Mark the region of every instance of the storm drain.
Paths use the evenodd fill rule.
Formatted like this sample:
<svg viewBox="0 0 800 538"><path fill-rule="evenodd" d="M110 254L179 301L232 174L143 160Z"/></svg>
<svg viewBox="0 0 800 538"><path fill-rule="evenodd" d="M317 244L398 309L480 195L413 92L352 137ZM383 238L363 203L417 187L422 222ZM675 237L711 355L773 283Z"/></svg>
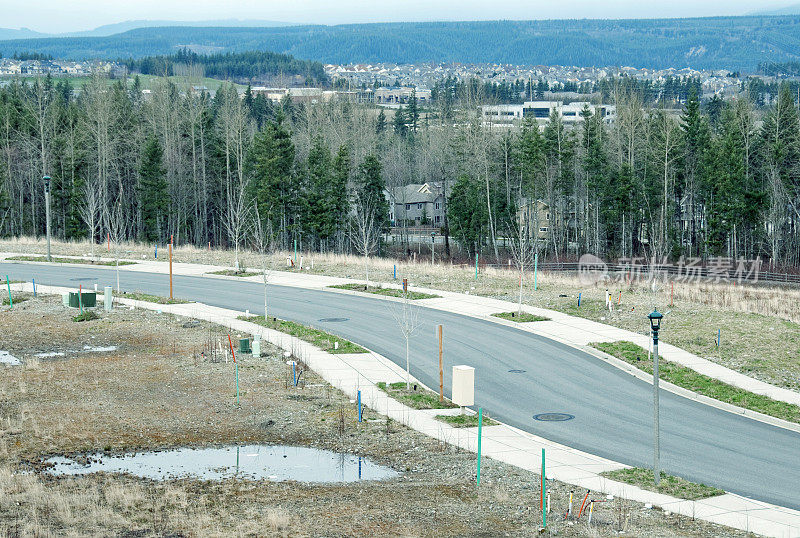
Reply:
<svg viewBox="0 0 800 538"><path fill-rule="evenodd" d="M344 322L349 320L349 318L345 318L342 317L338 318L324 318L317 320L320 322L327 323L340 322Z"/></svg>
<svg viewBox="0 0 800 538"><path fill-rule="evenodd" d="M566 421L575 418L574 415L569 414L565 413L543 413L532 416L536 421Z"/></svg>

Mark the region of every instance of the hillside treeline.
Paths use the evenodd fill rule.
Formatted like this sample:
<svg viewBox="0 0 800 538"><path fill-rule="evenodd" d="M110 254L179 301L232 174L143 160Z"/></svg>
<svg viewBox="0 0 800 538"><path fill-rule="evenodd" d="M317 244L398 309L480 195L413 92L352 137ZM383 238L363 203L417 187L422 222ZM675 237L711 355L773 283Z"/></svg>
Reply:
<svg viewBox="0 0 800 538"><path fill-rule="evenodd" d="M182 48L176 54L159 56L149 56L138 59L129 59L123 62L131 72L161 76L171 76L176 74L176 65L185 66L201 66L205 76L227 80L250 80L279 75L290 77L294 75L302 75L309 85L327 83L327 77L321 63L296 59L288 55L262 51L252 51L237 53L199 54Z"/></svg>
<svg viewBox="0 0 800 538"><path fill-rule="evenodd" d="M400 115L338 100L313 104L271 103L262 96L240 95L229 85L215 94L184 94L168 80L161 81L146 100L135 85L95 78L77 96L66 83L42 79L31 84L15 82L0 90L0 232L4 235L42 235L45 229L43 175L53 177L53 233L60 238L112 238L197 244L290 246L295 240L305 249L376 252L381 247L374 237L390 225L383 190L423 181L444 186L450 194L441 231L449 237L449 253L494 255L524 227L544 255L561 258L589 252L604 256L726 256L770 259L781 265L798 265L798 222L800 202L800 118L795 97L787 87L765 111L755 111L747 98L717 104L712 115L693 93L680 115L642 105L641 96L622 90L612 98L617 106L617 121L612 126L586 108L580 125L567 128L555 114L541 129L532 123L515 130L485 128L477 112L482 96L461 96L458 107L448 108L436 101L428 111L412 103ZM517 208L525 200L539 200L543 209L520 221Z"/></svg>

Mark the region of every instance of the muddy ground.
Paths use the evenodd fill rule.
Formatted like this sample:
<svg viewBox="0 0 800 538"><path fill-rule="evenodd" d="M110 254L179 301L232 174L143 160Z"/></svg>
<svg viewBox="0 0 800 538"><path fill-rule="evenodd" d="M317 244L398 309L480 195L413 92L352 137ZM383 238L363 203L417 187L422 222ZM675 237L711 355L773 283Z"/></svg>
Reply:
<svg viewBox="0 0 800 538"><path fill-rule="evenodd" d="M236 407L233 363L208 349L228 336L221 327L149 311L121 309L108 313L98 310L99 320L72 322L75 311L60 306L60 298L40 297L0 308L0 348L23 360L23 366L0 366L0 536L103 535L134 536L284 535L289 536L532 536L540 528L539 476L485 458L480 489L475 486L475 455L442 444L368 410L365 423L357 424L354 404L311 372L303 373L301 387L294 388L281 351L271 347L265 358L240 357L241 407ZM174 447L194 447L257 443L310 446L365 456L402 473L399 478L381 482L318 484L231 479L218 482L184 479L159 482L128 476L105 474L59 478L46 473L42 461L52 455L77 455L96 452L117 453ZM617 499L596 505L592 523L563 520L570 490L578 489L552 480L547 484L552 494L547 536L745 536L739 532ZM117 347L116 351L85 351L84 347ZM589 498L606 499L594 491Z"/></svg>

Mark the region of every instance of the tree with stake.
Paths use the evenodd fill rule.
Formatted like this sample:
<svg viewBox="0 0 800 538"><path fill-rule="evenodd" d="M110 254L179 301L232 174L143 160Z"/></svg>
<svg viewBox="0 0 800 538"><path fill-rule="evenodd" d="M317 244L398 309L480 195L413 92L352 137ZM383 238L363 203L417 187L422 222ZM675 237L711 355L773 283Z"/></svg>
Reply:
<svg viewBox="0 0 800 538"><path fill-rule="evenodd" d="M274 260L271 254L274 249L274 240L272 230L272 224L270 220L262 220L260 216L257 203L253 206L254 223L252 227L254 244L257 250L261 255L261 266L262 278L264 286L264 320L268 319L267 297L267 287L269 276L267 269L267 263Z"/></svg>
<svg viewBox="0 0 800 538"><path fill-rule="evenodd" d="M536 240L532 239L530 235L530 229L536 229L536 223L531 223L530 214L529 216L526 210L524 223L512 220L508 223L507 230L507 234L511 239L510 250L515 264L519 271L518 315L522 315L522 299L523 293L524 273L526 266L533 263L533 259L536 251Z"/></svg>
<svg viewBox="0 0 800 538"><path fill-rule="evenodd" d="M408 287L404 285L403 294L403 299L400 303L400 307L392 310L392 314L400 329L405 340L406 360L406 389L410 391L410 338L416 331L420 325L418 307L413 306L409 297Z"/></svg>

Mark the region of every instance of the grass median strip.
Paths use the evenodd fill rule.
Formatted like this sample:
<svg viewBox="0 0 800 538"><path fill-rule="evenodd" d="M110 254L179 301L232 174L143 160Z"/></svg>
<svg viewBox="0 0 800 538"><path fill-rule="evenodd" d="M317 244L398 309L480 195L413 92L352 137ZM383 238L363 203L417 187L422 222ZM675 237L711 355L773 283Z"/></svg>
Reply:
<svg viewBox="0 0 800 538"><path fill-rule="evenodd" d="M312 344L327 352L334 354L367 353L368 351L360 346L342 338L326 332L294 322L272 317L266 320L263 316L240 316L238 319L258 324L296 337ZM336 349L335 342L338 342L338 349Z"/></svg>
<svg viewBox="0 0 800 538"><path fill-rule="evenodd" d="M120 298L123 298L160 304L185 304L191 302L187 300L175 298L172 298L148 294L141 292L126 292L122 293L114 292L114 295Z"/></svg>
<svg viewBox="0 0 800 538"><path fill-rule="evenodd" d="M216 271L208 273L209 274L228 276L239 277L250 277L259 275L262 273L254 272L242 271L238 271L231 269L227 269L225 270Z"/></svg>
<svg viewBox="0 0 800 538"><path fill-rule="evenodd" d="M384 382L377 383L377 387L385 392L391 397L410 407L417 409L443 409L454 408L459 407L446 399L443 402L439 400L439 395L418 386L414 391L414 383L410 389L406 389L406 382L401 381L388 384Z"/></svg>
<svg viewBox="0 0 800 538"><path fill-rule="evenodd" d="M75 264L81 264L105 266L117 266L117 261L108 261L92 260L80 258L74 258L52 257L52 263ZM12 256L5 259L9 261L47 262L48 261L46 256ZM118 264L121 266L126 265L131 265L136 264L136 262L130 261L124 261L120 260Z"/></svg>
<svg viewBox="0 0 800 538"><path fill-rule="evenodd" d="M400 298L404 297L405 293L401 289L385 288L378 286L367 286L363 284L349 284L333 285L328 287L361 292ZM438 295L430 294L409 290L407 293L409 299L414 300L437 298L441 297Z"/></svg>
<svg viewBox="0 0 800 538"><path fill-rule="evenodd" d="M611 471L602 472L601 476L617 481L633 485L646 490L660 493L687 500L698 500L725 494L723 490L702 484L695 483L684 479L661 472L660 485L656 488L653 482L653 470L641 468L627 468Z"/></svg>
<svg viewBox="0 0 800 538"><path fill-rule="evenodd" d="M462 428L478 427L478 415L464 414L459 415L436 415L436 419L449 424L455 427ZM484 415L482 421L482 426L494 426L499 423Z"/></svg>
<svg viewBox="0 0 800 538"><path fill-rule="evenodd" d="M800 407L784 402L774 400L766 396L753 393L696 372L692 369L661 359L659 363L659 378L681 387L720 401L795 423L800 423ZM591 346L627 362L648 373L652 374L652 361L648 356L647 350L631 342L624 341L601 343L592 343Z"/></svg>
<svg viewBox="0 0 800 538"><path fill-rule="evenodd" d="M492 314L493 317L497 317L503 319L520 323L544 321L548 321L551 319L546 317L532 314L525 312L520 313L516 312L504 312L502 313L498 313Z"/></svg>

